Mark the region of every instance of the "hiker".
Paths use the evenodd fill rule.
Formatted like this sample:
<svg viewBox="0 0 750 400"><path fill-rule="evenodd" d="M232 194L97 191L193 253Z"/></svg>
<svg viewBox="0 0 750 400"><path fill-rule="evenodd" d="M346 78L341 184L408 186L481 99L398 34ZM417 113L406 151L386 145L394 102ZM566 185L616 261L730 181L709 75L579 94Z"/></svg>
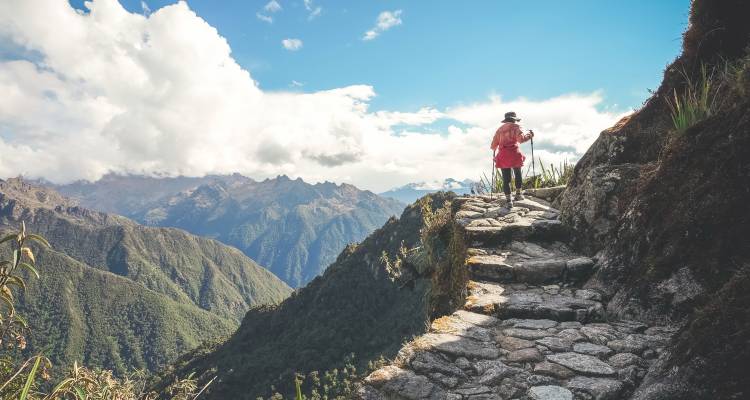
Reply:
<svg viewBox="0 0 750 400"><path fill-rule="evenodd" d="M496 168L500 168L502 172L503 186L503 191L506 197L508 210L513 207L510 184L511 180L511 170L515 176L515 185L516 189L515 200L523 200L524 198L521 192L522 182L522 168L524 163L525 157L521 152L518 145L529 140L535 135L531 132L524 134L517 122L520 121L515 112L507 112L501 126L497 130L492 141L491 146Z"/></svg>

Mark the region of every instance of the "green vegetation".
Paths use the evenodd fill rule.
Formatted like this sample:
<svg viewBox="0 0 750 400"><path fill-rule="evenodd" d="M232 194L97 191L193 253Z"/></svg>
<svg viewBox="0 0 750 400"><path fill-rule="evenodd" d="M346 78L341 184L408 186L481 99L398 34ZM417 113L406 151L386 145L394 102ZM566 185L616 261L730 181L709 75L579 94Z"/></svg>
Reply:
<svg viewBox="0 0 750 400"><path fill-rule="evenodd" d="M158 394L145 391L145 386L142 382L143 374L137 373L127 378L120 380L114 377L110 371L81 368L75 361L71 370L56 384L51 384L49 371L52 367L50 360L40 353L22 361L17 361L13 350L25 348L26 340L24 336L33 330L16 311L14 292L24 291L27 287L25 276L20 270L26 270L39 280L40 276L37 270L36 258L29 242L35 242L44 248L49 248L50 244L42 236L27 233L25 224L22 220L20 231L8 234L0 240L0 244L8 242L12 248L12 260L0 260L0 299L2 303L0 310L0 398L26 400L61 400L65 399L84 400L155 400ZM195 399L205 387L199 390L194 380L190 378L174 381L166 390L173 400L182 400ZM43 385L52 388L46 393L42 389Z"/></svg>
<svg viewBox="0 0 750 400"><path fill-rule="evenodd" d="M0 232L8 232L20 223L19 216L26 216L28 227L48 238L54 248L35 251L36 260L46 267L39 280L17 296L17 308L34 328L27 336L28 342L24 349L15 349L17 359L44 352L55 365L72 365L75 361L89 367L111 370L116 377L124 377L136 368L152 373L204 342L227 337L235 330L246 310L256 305L278 303L290 292L289 288L267 271L256 265L239 251L212 240L199 238L175 229L145 228L124 218L77 208L54 191L26 184L19 180L0 181L0 202L9 205L0 212ZM25 279L34 275L30 270L22 270Z"/></svg>
<svg viewBox="0 0 750 400"><path fill-rule="evenodd" d="M703 65L697 79L693 79L683 70L681 72L685 80L685 87L682 93L678 94L677 89L673 90L672 98L667 99L667 104L671 112L671 116L674 127L677 134L682 134L689 128L712 115L718 107L716 94L720 88L722 83L716 70Z"/></svg>
<svg viewBox="0 0 750 400"><path fill-rule="evenodd" d="M523 189L533 189L558 186L567 184L573 175L574 165L565 160L556 166L552 163L545 165L543 161L539 158L537 163L541 172L536 175L530 175L531 169L531 163L527 167L523 184ZM480 192L489 193L491 188L493 193L503 193L503 187L502 174L498 168L494 175L494 180L485 174L480 178L479 186ZM511 190L515 192L515 181L511 180Z"/></svg>
<svg viewBox="0 0 750 400"><path fill-rule="evenodd" d="M701 65L696 77L692 77L684 68L679 71L685 85L680 92L675 88L672 92L672 97L665 99L670 111L673 124L676 133L682 135L687 129L717 113L724 105L728 98L734 97L739 98L745 97L750 86L750 54L733 62L724 60L715 66Z"/></svg>
<svg viewBox="0 0 750 400"><path fill-rule="evenodd" d="M200 236L212 238L239 249L246 255L264 266L292 287L301 287L326 269L348 243L360 241L394 215L399 215L405 205L397 201L381 197L347 184L338 185L328 182L311 185L301 180L292 180L284 176L259 182L239 175L198 178L155 178L110 176L96 183L76 183L59 189L79 200L85 206L127 216L147 225L179 228Z"/></svg>
<svg viewBox="0 0 750 400"><path fill-rule="evenodd" d="M302 387L303 393L312 393L310 371L339 370L339 378L349 362L359 371L365 370L369 362L384 357L393 357L404 342L425 331L425 323L437 304L447 303L451 295L444 292L443 273L466 270L452 267L445 257L452 239L452 224L436 222L447 221L452 194L442 193L430 194L429 199L409 206L398 220L393 218L359 244L348 246L325 272L277 306L256 307L249 311L237 332L227 341L212 347L203 347L181 358L162 377L168 383L174 375L183 376L194 372L201 382L215 375L220 383L209 388L205 396L211 399L254 399L259 396L268 397L277 392L292 398L295 393L295 377L298 372L307 377ZM418 265L415 260L428 259L422 249L429 241L438 263ZM424 201L430 202L429 208L435 214L425 215ZM326 381L323 375L318 395L322 396ZM357 362L349 361L350 353L357 353ZM422 241L425 231L430 231L429 240ZM425 221L433 221L432 228L426 228ZM335 398L330 391L327 398Z"/></svg>

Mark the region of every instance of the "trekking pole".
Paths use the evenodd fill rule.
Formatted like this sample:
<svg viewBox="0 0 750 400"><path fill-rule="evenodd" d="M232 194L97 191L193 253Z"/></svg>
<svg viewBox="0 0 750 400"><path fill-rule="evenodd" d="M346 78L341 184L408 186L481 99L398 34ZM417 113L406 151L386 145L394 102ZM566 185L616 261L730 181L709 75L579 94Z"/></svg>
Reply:
<svg viewBox="0 0 750 400"><path fill-rule="evenodd" d="M532 162L532 171L534 182L534 187L538 186L537 185L536 182L535 166L534 147L534 145L533 136L532 136L530 140L531 144ZM533 135L533 130L530 130L530 133Z"/></svg>
<svg viewBox="0 0 750 400"><path fill-rule="evenodd" d="M492 163L491 169L492 171L491 176L492 174L492 180L490 184L490 200L492 200L493 192L494 192L495 178L495 150L493 150Z"/></svg>

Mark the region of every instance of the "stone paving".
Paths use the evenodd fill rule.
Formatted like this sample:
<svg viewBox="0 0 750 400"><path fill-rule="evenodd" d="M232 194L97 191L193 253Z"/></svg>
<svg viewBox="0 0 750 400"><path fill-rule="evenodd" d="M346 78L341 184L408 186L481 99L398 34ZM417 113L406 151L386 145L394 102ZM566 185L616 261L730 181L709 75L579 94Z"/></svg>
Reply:
<svg viewBox="0 0 750 400"><path fill-rule="evenodd" d="M466 265L472 276L464 309L433 321L428 332L404 346L393 363L370 374L356 395L362 399L496 399L543 400L586 399L606 400L628 398L675 331L669 327L650 327L635 321L607 321L602 295L594 290L579 288L594 270L594 260L576 254L564 244L565 230L557 218L559 213L544 200L532 198L516 202L512 211L505 208L502 199L477 196L456 199L460 210L453 216L464 229L470 246Z"/></svg>

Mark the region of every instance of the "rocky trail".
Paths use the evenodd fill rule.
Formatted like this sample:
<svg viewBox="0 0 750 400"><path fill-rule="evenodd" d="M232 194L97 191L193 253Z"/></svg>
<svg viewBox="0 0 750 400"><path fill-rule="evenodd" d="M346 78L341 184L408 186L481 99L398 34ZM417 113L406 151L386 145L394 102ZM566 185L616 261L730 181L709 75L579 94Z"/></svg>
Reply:
<svg viewBox="0 0 750 400"><path fill-rule="evenodd" d="M594 260L575 254L565 243L565 228L558 219L559 212L544 200L533 198L515 202L512 211L504 208L504 199L476 196L457 198L454 219L464 230L469 247L466 264L471 276L463 309L433 321L428 332L405 345L393 363L370 374L358 392L361 399L523 399L542 400L589 399L606 400L628 398L675 331L672 327L647 326L636 321L608 320L602 293L581 286L594 270Z"/></svg>

